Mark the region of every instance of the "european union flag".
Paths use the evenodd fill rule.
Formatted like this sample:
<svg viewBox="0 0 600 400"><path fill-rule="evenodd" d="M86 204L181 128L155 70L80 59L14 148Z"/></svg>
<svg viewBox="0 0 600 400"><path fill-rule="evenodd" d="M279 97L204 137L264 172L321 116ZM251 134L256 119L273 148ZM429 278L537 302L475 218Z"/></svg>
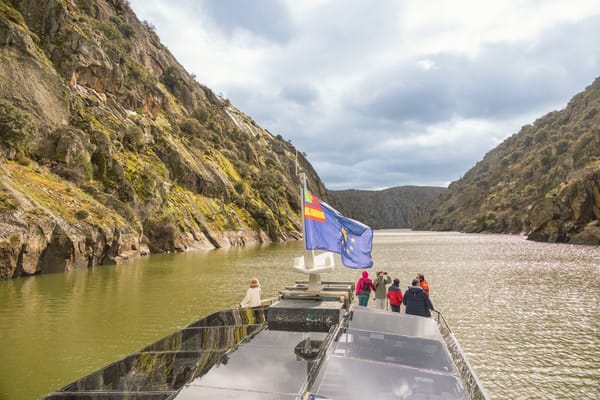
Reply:
<svg viewBox="0 0 600 400"><path fill-rule="evenodd" d="M373 232L371 228L355 220L345 217L336 210L304 189L304 211L305 233L305 245L307 250L319 249L334 252L341 255L342 262L346 267L355 268L370 268L373 264L371 255Z"/></svg>

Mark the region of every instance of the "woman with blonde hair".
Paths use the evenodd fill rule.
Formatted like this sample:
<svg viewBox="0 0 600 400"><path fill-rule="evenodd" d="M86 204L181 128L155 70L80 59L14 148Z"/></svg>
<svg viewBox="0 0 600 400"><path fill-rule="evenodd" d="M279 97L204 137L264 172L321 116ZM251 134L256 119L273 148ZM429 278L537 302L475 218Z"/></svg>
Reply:
<svg viewBox="0 0 600 400"><path fill-rule="evenodd" d="M241 303L237 306L242 308L251 307L257 307L261 306L261 287L259 281L255 276L250 281L250 287L248 288L245 296Z"/></svg>

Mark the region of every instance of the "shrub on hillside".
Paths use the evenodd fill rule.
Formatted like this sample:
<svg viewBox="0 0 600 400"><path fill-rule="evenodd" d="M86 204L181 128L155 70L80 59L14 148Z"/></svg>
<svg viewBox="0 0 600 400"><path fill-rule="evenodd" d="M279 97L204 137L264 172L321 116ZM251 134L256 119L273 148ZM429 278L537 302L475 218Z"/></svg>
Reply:
<svg viewBox="0 0 600 400"><path fill-rule="evenodd" d="M14 159L19 157L28 155L27 145L35 136L38 130L37 126L32 115L28 112L18 108L11 102L5 99L0 99L0 146L9 159Z"/></svg>

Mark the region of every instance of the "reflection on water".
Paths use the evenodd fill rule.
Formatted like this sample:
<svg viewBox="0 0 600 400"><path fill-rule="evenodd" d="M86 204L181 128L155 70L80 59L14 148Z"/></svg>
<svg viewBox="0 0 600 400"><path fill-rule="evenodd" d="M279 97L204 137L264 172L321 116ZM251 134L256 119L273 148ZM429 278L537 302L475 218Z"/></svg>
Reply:
<svg viewBox="0 0 600 400"><path fill-rule="evenodd" d="M495 399L597 399L600 387L600 248L536 243L514 236L396 231L376 231L374 241L374 270L385 270L405 288L417 272L423 272L430 283L432 301L445 315L489 394ZM265 297L276 295L277 289L305 276L292 270L292 258L302 254L301 242L292 242L252 248L151 256L129 265L99 267L67 274L46 275L0 283L0 399L32 399L52 391L149 344L203 316L238 303L245 293L249 277L259 276ZM329 280L356 280L360 271L340 267L325 277Z"/></svg>
<svg viewBox="0 0 600 400"><path fill-rule="evenodd" d="M597 399L600 392L600 316L598 305L600 298L600 249L580 246L553 245L528 242L516 237L492 236L466 236L455 248L463 248L461 253L447 249L448 262L441 262L429 275L433 278L445 280L438 289L443 293L432 293L435 303L448 317L463 348L476 368L481 379L493 398L522 399L540 398Z"/></svg>

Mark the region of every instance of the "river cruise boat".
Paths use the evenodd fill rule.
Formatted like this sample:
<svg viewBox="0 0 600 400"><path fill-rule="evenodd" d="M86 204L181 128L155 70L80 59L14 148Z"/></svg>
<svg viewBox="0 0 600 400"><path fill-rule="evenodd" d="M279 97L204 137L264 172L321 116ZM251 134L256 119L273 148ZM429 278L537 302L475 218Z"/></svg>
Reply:
<svg viewBox="0 0 600 400"><path fill-rule="evenodd" d="M215 312L152 344L72 383L46 396L45 400L71 399L86 400L141 400L242 399L265 400L355 399L460 400L488 398L441 313L432 318L414 316L353 305L354 284L349 282L297 282L297 283L280 291L278 297L257 308L228 309Z"/></svg>
<svg viewBox="0 0 600 400"><path fill-rule="evenodd" d="M339 254L343 265L352 268L370 268L373 264L371 256L373 230L362 223L345 217L307 190L305 176L301 173L305 256L294 258L293 268L309 276L308 280L280 290L277 297L256 308L221 310L197 321L174 333L47 396L45 400L71 399L84 400L182 400L205 399L296 400L334 399L339 400L484 400L488 398L441 313L435 318L413 316L353 305L355 287L352 282L322 282L321 274L333 271L336 261L334 253Z"/></svg>

